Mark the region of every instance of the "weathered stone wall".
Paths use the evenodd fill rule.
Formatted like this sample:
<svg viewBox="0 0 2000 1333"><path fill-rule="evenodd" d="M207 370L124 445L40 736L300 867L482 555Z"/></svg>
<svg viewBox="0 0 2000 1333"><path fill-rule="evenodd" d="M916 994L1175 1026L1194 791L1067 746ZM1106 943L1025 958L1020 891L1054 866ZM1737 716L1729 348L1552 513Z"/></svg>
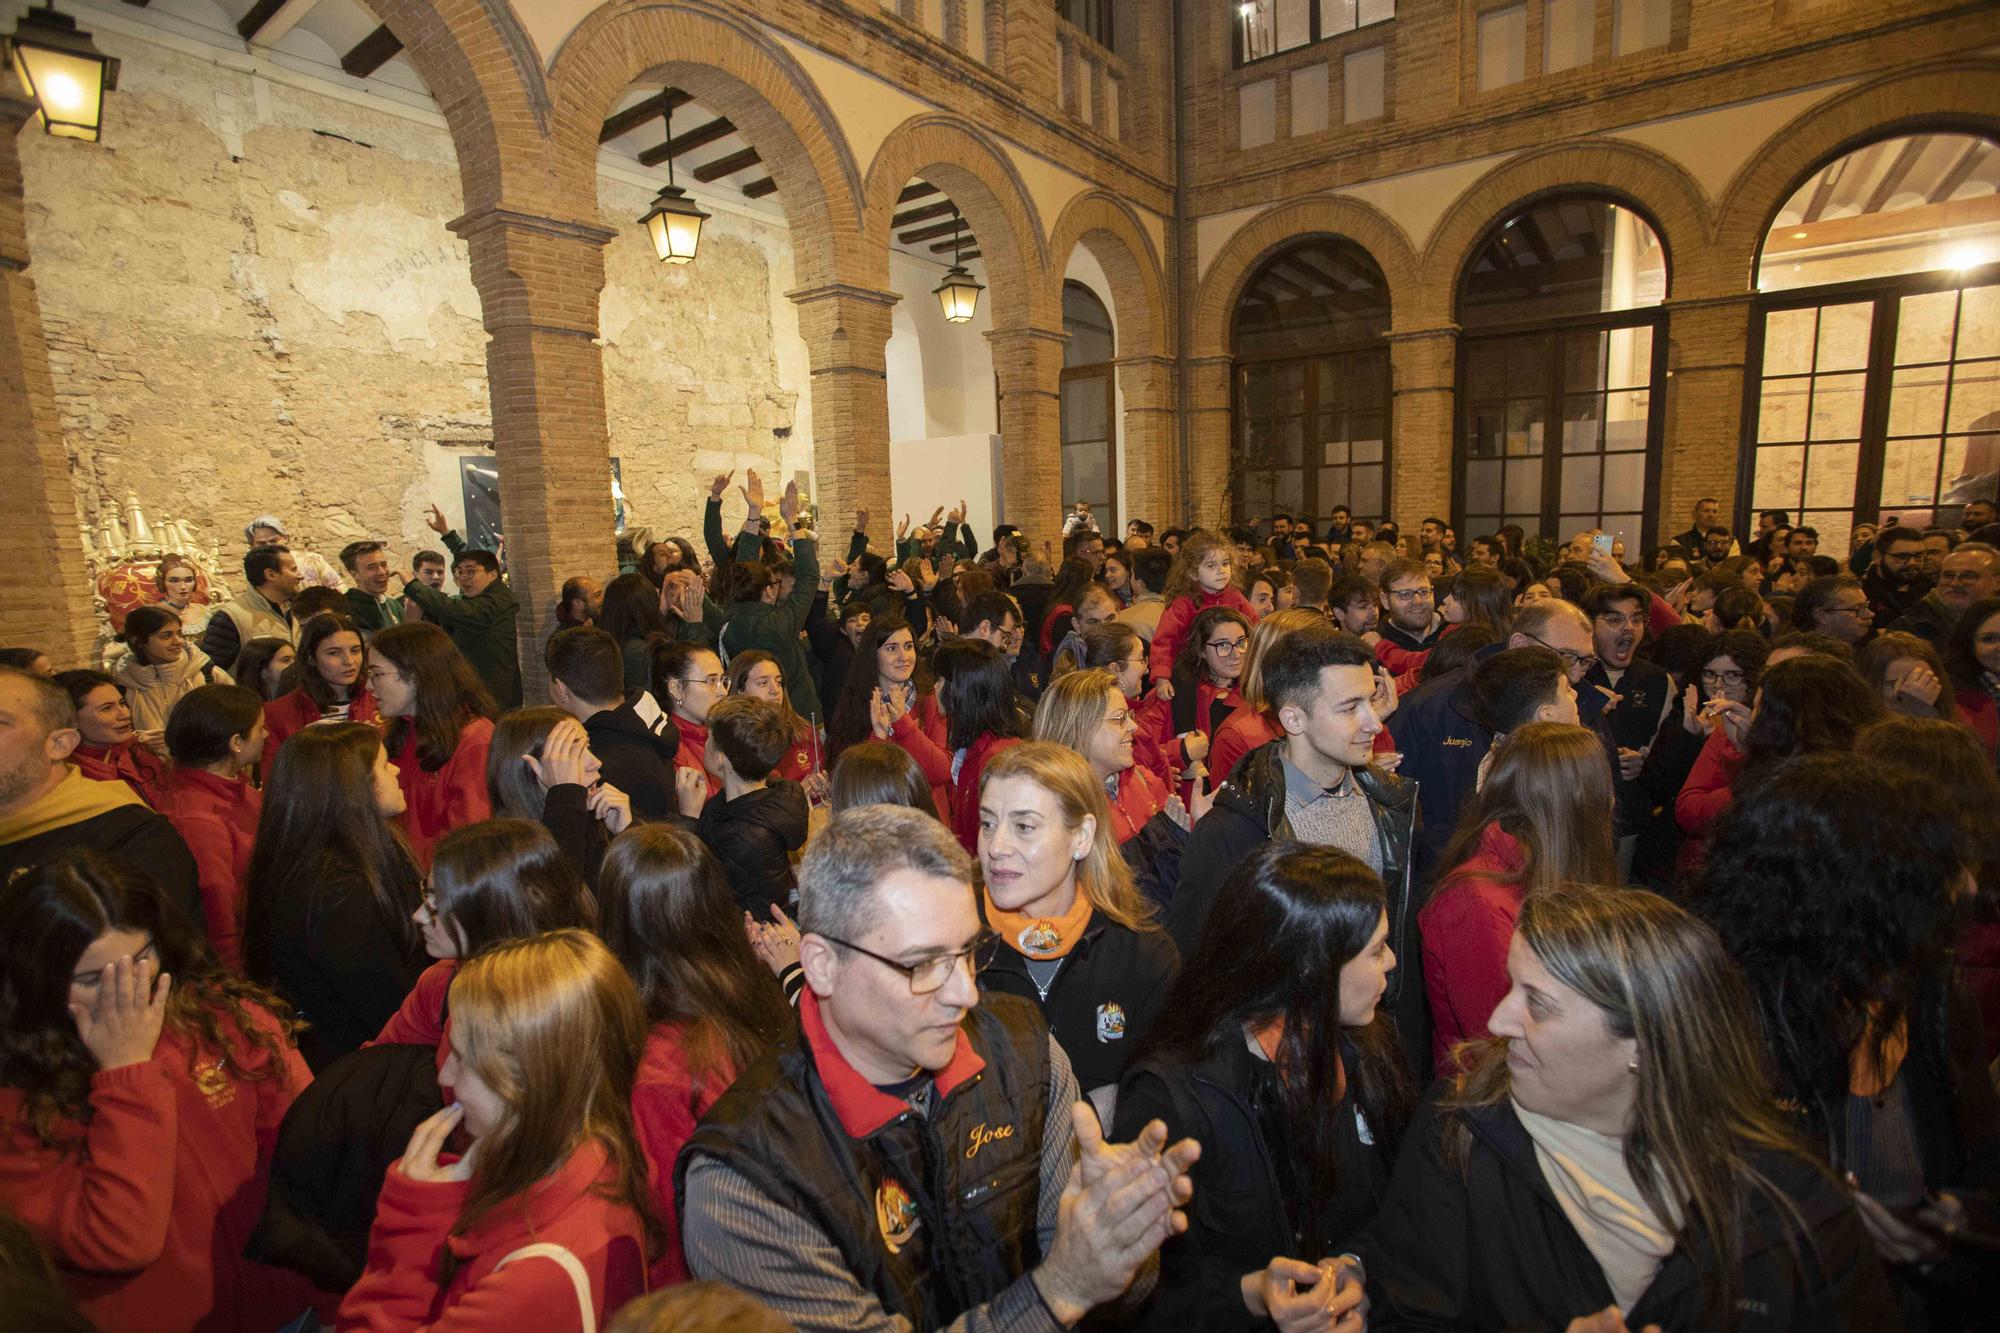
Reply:
<svg viewBox="0 0 2000 1333"><path fill-rule="evenodd" d="M82 516L93 520L135 490L151 515L184 517L231 556L251 515L282 514L301 543L328 556L360 535L387 537L400 555L436 543L421 517L433 497L457 515L457 458L492 447L485 336L465 244L445 228L461 211L460 177L443 127L112 33L99 44L126 61L102 147L22 135L29 249L43 307L63 435ZM782 480L810 463L805 356L792 306L790 236L782 224L717 212L693 267L660 266L634 224L651 193L607 178L602 189L603 226L614 229L602 302L606 404L633 521L693 534L710 474L749 463Z"/></svg>

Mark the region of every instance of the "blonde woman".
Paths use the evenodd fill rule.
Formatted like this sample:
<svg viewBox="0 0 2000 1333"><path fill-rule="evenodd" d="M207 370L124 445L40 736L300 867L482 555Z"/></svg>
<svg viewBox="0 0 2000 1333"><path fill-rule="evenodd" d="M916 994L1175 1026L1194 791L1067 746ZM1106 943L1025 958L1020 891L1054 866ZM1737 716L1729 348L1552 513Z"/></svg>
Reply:
<svg viewBox="0 0 2000 1333"><path fill-rule="evenodd" d="M500 943L463 965L451 989L450 1055L437 1076L455 1102L418 1126L403 1157L389 1168L380 1198L365 1271L340 1306L338 1328L382 1332L452 1325L569 1331L595 1327L645 1288L647 1259L654 1235L646 1163L633 1131L630 1099L648 1028L637 990L622 965L594 935L568 929ZM470 1142L461 1155L446 1152L447 1142L459 1133Z"/></svg>
<svg viewBox="0 0 2000 1333"><path fill-rule="evenodd" d="M1294 609L1275 612L1258 621L1251 631L1244 666L1236 686L1244 704L1231 713L1216 730L1207 762L1213 786L1220 786L1243 755L1283 736L1283 730L1276 720L1276 712L1262 689L1262 665L1272 645L1285 635L1307 626L1326 623L1325 615L1312 609Z"/></svg>
<svg viewBox="0 0 2000 1333"><path fill-rule="evenodd" d="M1103 1122L1110 1124L1117 1084L1134 1047L1153 1020L1179 971L1179 954L1169 936L1158 927L1114 841L1104 787L1081 754L1052 742L1029 740L1000 751L987 763L980 790L977 846L984 918L998 939L985 957L981 987L1038 1002Z"/></svg>

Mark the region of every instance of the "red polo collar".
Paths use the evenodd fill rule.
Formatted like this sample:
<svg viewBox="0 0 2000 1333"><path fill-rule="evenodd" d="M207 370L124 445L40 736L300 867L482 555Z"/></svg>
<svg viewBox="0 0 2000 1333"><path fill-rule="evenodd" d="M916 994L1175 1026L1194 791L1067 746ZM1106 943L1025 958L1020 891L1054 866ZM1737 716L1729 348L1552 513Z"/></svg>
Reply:
<svg viewBox="0 0 2000 1333"><path fill-rule="evenodd" d="M808 986L799 1000L801 1025L821 1079L844 1130L853 1138L866 1138L911 1108L905 1100L883 1093L847 1062L823 1023L816 994ZM936 1073L933 1081L940 1095L946 1095L985 1068L983 1058L974 1050L961 1025L954 1053L944 1068Z"/></svg>

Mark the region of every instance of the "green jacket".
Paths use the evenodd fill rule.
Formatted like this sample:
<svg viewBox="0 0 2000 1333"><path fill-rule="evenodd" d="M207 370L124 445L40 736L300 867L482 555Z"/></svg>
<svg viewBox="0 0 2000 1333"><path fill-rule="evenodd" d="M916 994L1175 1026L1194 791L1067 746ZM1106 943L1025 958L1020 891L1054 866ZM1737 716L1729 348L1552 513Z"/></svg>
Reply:
<svg viewBox="0 0 2000 1333"><path fill-rule="evenodd" d="M387 604L379 601L373 596L357 588L346 590L345 595L349 616L366 636L404 621L403 606L392 597Z"/></svg>
<svg viewBox="0 0 2000 1333"><path fill-rule="evenodd" d="M402 595L422 608L425 617L441 625L480 676L503 710L522 706L522 688L516 637L518 601L510 585L501 577L484 592L474 597L448 596L416 580L407 581ZM455 559L468 548L455 531L446 533L443 540Z"/></svg>
<svg viewBox="0 0 2000 1333"><path fill-rule="evenodd" d="M742 601L729 604L717 647L725 656L759 648L771 653L782 671L790 704L800 717L825 723L813 674L800 640L805 621L818 594L819 567L814 539L806 537L793 541L794 588L789 598L773 603ZM758 535L746 533L739 537L738 560L753 560L762 542Z"/></svg>

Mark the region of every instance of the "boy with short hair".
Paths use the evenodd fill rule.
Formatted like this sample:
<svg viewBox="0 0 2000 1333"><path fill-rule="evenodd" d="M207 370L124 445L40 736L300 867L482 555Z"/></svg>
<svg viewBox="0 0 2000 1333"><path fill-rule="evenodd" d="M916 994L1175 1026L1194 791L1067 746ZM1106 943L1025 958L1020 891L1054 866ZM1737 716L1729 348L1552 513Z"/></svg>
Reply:
<svg viewBox="0 0 2000 1333"><path fill-rule="evenodd" d="M798 784L772 777L793 741L791 718L775 703L734 694L717 702L710 711L703 764L723 781L723 790L702 809L697 831L721 864L737 902L756 922L774 922L773 906L794 910L797 883L788 854L803 846L808 832L808 803Z"/></svg>

